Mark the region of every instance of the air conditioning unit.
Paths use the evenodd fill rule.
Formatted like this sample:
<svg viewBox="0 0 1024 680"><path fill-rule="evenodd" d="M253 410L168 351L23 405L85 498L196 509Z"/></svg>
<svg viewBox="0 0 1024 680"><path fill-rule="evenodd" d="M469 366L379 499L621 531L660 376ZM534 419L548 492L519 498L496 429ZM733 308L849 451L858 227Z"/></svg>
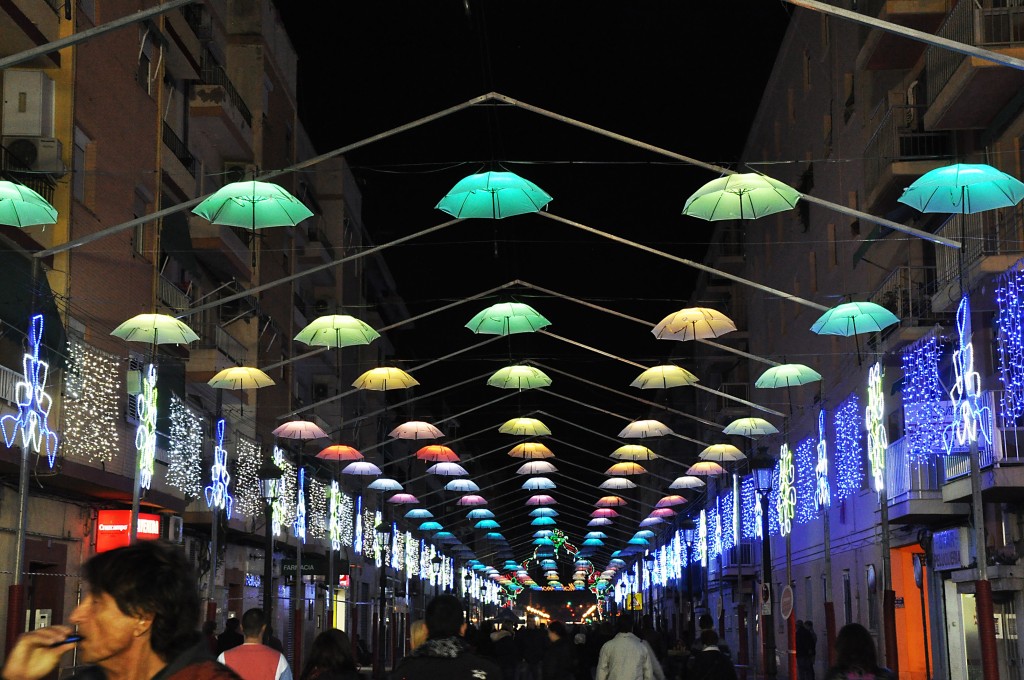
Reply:
<svg viewBox="0 0 1024 680"><path fill-rule="evenodd" d="M59 139L47 137L19 137L3 136L2 143L6 150L8 169L12 170L25 169L38 172L42 172L59 177L66 173L66 167L62 160L62 145Z"/></svg>
<svg viewBox="0 0 1024 680"><path fill-rule="evenodd" d="M225 185L231 183L254 179L257 171L257 166L253 163L228 161L224 163L222 179Z"/></svg>
<svg viewBox="0 0 1024 680"><path fill-rule="evenodd" d="M163 538L172 543L179 544L183 543L183 518L176 515L165 515L163 525Z"/></svg>

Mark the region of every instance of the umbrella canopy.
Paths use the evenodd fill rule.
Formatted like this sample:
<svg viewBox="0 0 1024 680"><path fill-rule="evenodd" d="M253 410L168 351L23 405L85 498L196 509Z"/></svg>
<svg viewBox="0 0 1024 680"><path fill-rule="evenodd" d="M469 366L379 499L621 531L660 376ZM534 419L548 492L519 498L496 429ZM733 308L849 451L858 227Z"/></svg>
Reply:
<svg viewBox="0 0 1024 680"><path fill-rule="evenodd" d="M484 519L475 523L474 528L487 530L500 528L500 524L496 521L492 519Z"/></svg>
<svg viewBox="0 0 1024 680"><path fill-rule="evenodd" d="M420 524L418 528L421 531L439 531L443 529L443 526L439 523L435 521L428 521Z"/></svg>
<svg viewBox="0 0 1024 680"><path fill-rule="evenodd" d="M635 475L647 473L646 469L637 463L630 461L624 461L615 464L608 468L604 474L609 475Z"/></svg>
<svg viewBox="0 0 1024 680"><path fill-rule="evenodd" d="M667 507L657 508L651 511L650 516L655 517L665 518L674 516L678 513L674 509Z"/></svg>
<svg viewBox="0 0 1024 680"><path fill-rule="evenodd" d="M511 172L490 171L467 176L454 185L450 191L434 207L459 219L475 218L500 219L516 215L537 212L551 201L552 197L535 184Z"/></svg>
<svg viewBox="0 0 1024 680"><path fill-rule="evenodd" d="M801 196L800 192L783 183L758 173L740 173L721 177L705 184L687 199L681 214L711 221L742 219L755 219L794 208Z"/></svg>
<svg viewBox="0 0 1024 680"><path fill-rule="evenodd" d="M471 520L486 519L492 519L495 515L491 510L484 508L475 508L467 513L466 517Z"/></svg>
<svg viewBox="0 0 1024 680"><path fill-rule="evenodd" d="M591 512L590 515L593 518L603 518L608 519L620 516L618 512L612 508L608 507L599 508Z"/></svg>
<svg viewBox="0 0 1024 680"><path fill-rule="evenodd" d="M530 517L554 517L558 516L558 512L552 508L546 507L537 507L528 513Z"/></svg>
<svg viewBox="0 0 1024 680"><path fill-rule="evenodd" d="M461 458L450 448L443 445L429 445L423 447L416 451L415 456L417 459L430 462L458 462Z"/></svg>
<svg viewBox="0 0 1024 680"><path fill-rule="evenodd" d="M280 425L272 431L273 435L280 438L289 439L308 440L319 439L328 437L327 433L315 423L309 421L298 420L286 422Z"/></svg>
<svg viewBox="0 0 1024 680"><path fill-rule="evenodd" d="M226 368L219 372L207 382L212 387L222 389L238 390L249 389L256 389L274 385L275 381L259 368L241 366Z"/></svg>
<svg viewBox="0 0 1024 680"><path fill-rule="evenodd" d="M528 506L543 506L557 504L557 501L552 496L545 494L535 494L528 499L525 504Z"/></svg>
<svg viewBox="0 0 1024 680"><path fill-rule="evenodd" d="M457 505L462 506L471 506L486 505L487 503L485 498L476 494L466 494L457 501Z"/></svg>
<svg viewBox="0 0 1024 680"><path fill-rule="evenodd" d="M664 508L684 504L688 501L680 495L666 495L657 502L655 506L657 508Z"/></svg>
<svg viewBox="0 0 1024 680"><path fill-rule="evenodd" d="M613 524L612 519L605 517L595 517L587 522L587 526L591 527L598 526L607 526Z"/></svg>
<svg viewBox="0 0 1024 680"><path fill-rule="evenodd" d="M718 463L739 461L747 458L740 449L730 444L714 444L705 448L698 457L701 460L718 462Z"/></svg>
<svg viewBox="0 0 1024 680"><path fill-rule="evenodd" d="M695 307L682 309L667 316L653 328L652 332L656 338L683 341L712 338L716 338L730 332L736 331L736 327L733 321L720 312L709 308Z"/></svg>
<svg viewBox="0 0 1024 680"><path fill-rule="evenodd" d="M836 306L825 312L811 327L811 331L820 335L836 335L849 337L854 335L877 332L889 326L899 323L899 318L882 306L871 302L847 302Z"/></svg>
<svg viewBox="0 0 1024 680"><path fill-rule="evenodd" d="M686 472L687 475L712 476L725 474L725 469L717 463L712 461L699 461L690 467Z"/></svg>
<svg viewBox="0 0 1024 680"><path fill-rule="evenodd" d="M723 430L723 434L744 436L749 438L753 438L764 435L777 433L778 429L768 421L757 417L746 417L737 419L729 423Z"/></svg>
<svg viewBox="0 0 1024 680"><path fill-rule="evenodd" d="M351 462L341 470L342 474L358 476L373 476L382 474L380 468L374 464L364 460Z"/></svg>
<svg viewBox="0 0 1024 680"><path fill-rule="evenodd" d="M499 433L521 436L545 436L551 434L551 430L541 421L535 418L522 417L511 419L502 424L499 428Z"/></svg>
<svg viewBox="0 0 1024 680"><path fill-rule="evenodd" d="M272 183L252 181L244 181L227 184L193 208L192 212L216 224L257 229L280 226L293 226L314 214L304 204L280 186Z"/></svg>
<svg viewBox="0 0 1024 680"><path fill-rule="evenodd" d="M634 421L622 429L618 435L621 438L643 438L664 436L674 433L671 429L659 421L648 419L642 420Z"/></svg>
<svg viewBox="0 0 1024 680"><path fill-rule="evenodd" d="M536 442L524 442L513 447L508 453L508 455L515 458L532 459L544 459L556 457L551 450L543 444Z"/></svg>
<svg viewBox="0 0 1024 680"><path fill-rule="evenodd" d="M598 507L610 507L623 506L627 504L625 500L622 497L614 495L608 495L600 498L594 505Z"/></svg>
<svg viewBox="0 0 1024 680"><path fill-rule="evenodd" d="M590 538L584 540L582 544L584 546L603 546L605 542L600 539L594 538Z"/></svg>
<svg viewBox="0 0 1024 680"><path fill-rule="evenodd" d="M188 344L199 339L198 335L184 323L173 317L163 314L139 314L125 321L112 331L111 335L127 341L155 344Z"/></svg>
<svg viewBox="0 0 1024 680"><path fill-rule="evenodd" d="M628 479L621 477L611 477L600 484L599 488L607 490L619 490L636 488L637 485Z"/></svg>
<svg viewBox="0 0 1024 680"><path fill-rule="evenodd" d="M685 475L676 478L669 486L670 489L698 489L705 486L705 482L697 477L693 476Z"/></svg>
<svg viewBox="0 0 1024 680"><path fill-rule="evenodd" d="M387 502L395 504L415 504L419 502L417 498L413 494L405 493L397 493L388 498Z"/></svg>
<svg viewBox="0 0 1024 680"><path fill-rule="evenodd" d="M638 526L644 527L658 525L666 522L666 520L661 517L649 516L640 522Z"/></svg>
<svg viewBox="0 0 1024 680"><path fill-rule="evenodd" d="M475 315L465 326L475 333L505 336L518 333L533 332L550 325L552 323L530 306L522 303L499 303L490 306Z"/></svg>
<svg viewBox="0 0 1024 680"><path fill-rule="evenodd" d="M660 389L692 385L698 382L698 378L687 370L675 365L654 366L644 371L630 383L630 386L642 389Z"/></svg>
<svg viewBox="0 0 1024 680"><path fill-rule="evenodd" d="M587 532L584 537L586 539L595 538L600 539L604 539L608 537L604 532L598 531L593 531L591 532Z"/></svg>
<svg viewBox="0 0 1024 680"><path fill-rule="evenodd" d="M364 457L362 453L353 447L346 445L332 445L325 448L318 453L316 457L323 460L336 461L351 461L360 460Z"/></svg>
<svg viewBox="0 0 1024 680"><path fill-rule="evenodd" d="M542 371L532 366L520 365L513 365L497 370L487 381L487 385L505 389L528 389L551 386L552 380Z"/></svg>
<svg viewBox="0 0 1024 680"><path fill-rule="evenodd" d="M409 421L398 426L391 431L388 436L394 439L409 439L413 440L426 439L436 439L444 436L444 434L440 429L429 423L421 421Z"/></svg>
<svg viewBox="0 0 1024 680"><path fill-rule="evenodd" d="M811 368L801 364L784 364L771 367L761 374L755 383L755 387L762 388L773 388L797 386L821 380L822 376Z"/></svg>
<svg viewBox="0 0 1024 680"><path fill-rule="evenodd" d="M557 472L557 468L552 464L546 461L540 460L532 460L525 463L516 470L516 474L542 475Z"/></svg>
<svg viewBox="0 0 1024 680"><path fill-rule="evenodd" d="M58 217L58 212L48 201L35 191L23 185L4 180L0 182L0 224L23 228L38 225L56 224Z"/></svg>
<svg viewBox="0 0 1024 680"><path fill-rule="evenodd" d="M646 460L653 460L660 457L654 451L647 447L640 445L634 445L630 444L621 446L611 453L610 457L617 460L635 461Z"/></svg>
<svg viewBox="0 0 1024 680"><path fill-rule="evenodd" d="M433 514L429 510L422 508L418 508L416 509L412 509L405 513L405 517L409 519L421 519L432 518Z"/></svg>
<svg viewBox="0 0 1024 680"><path fill-rule="evenodd" d="M476 483L469 479L453 479L446 483L443 489L450 492L463 493L470 493L479 491L480 489Z"/></svg>
<svg viewBox="0 0 1024 680"><path fill-rule="evenodd" d="M366 323L354 317L347 315L325 315L317 318L302 329L294 339L307 345L334 348L357 345L367 345L374 340L380 337L378 333Z"/></svg>
<svg viewBox="0 0 1024 680"><path fill-rule="evenodd" d="M393 367L378 367L365 372L352 384L355 388L380 391L409 388L420 384L417 380L403 370Z"/></svg>
<svg viewBox="0 0 1024 680"><path fill-rule="evenodd" d="M523 483L522 488L526 490L543 490L556 488L556 484L548 478L544 477L531 477Z"/></svg>
<svg viewBox="0 0 1024 680"><path fill-rule="evenodd" d="M437 463L427 468L426 472L432 474L444 476L461 476L468 475L468 472L461 466L453 462L440 462L442 463Z"/></svg>
<svg viewBox="0 0 1024 680"><path fill-rule="evenodd" d="M396 479L380 477L369 484L367 488L373 490L383 492L402 491L403 487Z"/></svg>
<svg viewBox="0 0 1024 680"><path fill-rule="evenodd" d="M930 171L912 183L897 200L924 213L956 213L967 214L1016 205L1024 198L1024 183L992 166L984 164L955 164Z"/></svg>
<svg viewBox="0 0 1024 680"><path fill-rule="evenodd" d="M535 518L529 523L533 526L552 526L556 524L555 518L547 517L542 517L544 516Z"/></svg>

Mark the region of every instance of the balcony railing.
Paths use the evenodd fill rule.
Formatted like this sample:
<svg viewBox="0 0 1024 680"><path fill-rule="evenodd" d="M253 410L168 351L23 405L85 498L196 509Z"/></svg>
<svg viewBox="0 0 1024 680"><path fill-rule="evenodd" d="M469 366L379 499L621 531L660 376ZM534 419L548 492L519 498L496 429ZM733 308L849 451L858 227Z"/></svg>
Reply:
<svg viewBox="0 0 1024 680"><path fill-rule="evenodd" d="M215 85L223 88L229 99L239 112L248 126L252 127L252 113L229 78L223 67L210 56L204 54L200 75L200 83L206 85Z"/></svg>
<svg viewBox="0 0 1024 680"><path fill-rule="evenodd" d="M924 131L922 121L927 107L906 105L890 106L882 115L878 124L865 149L865 186L870 190L876 187L886 168L899 161L925 160L950 156L954 141L950 133L942 131Z"/></svg>
<svg viewBox="0 0 1024 680"><path fill-rule="evenodd" d="M179 312L187 310L191 305L191 300L189 295L180 289L177 285L166 278L161 274L158 280L158 296L159 300L173 310Z"/></svg>
<svg viewBox="0 0 1024 680"><path fill-rule="evenodd" d="M203 326L198 347L203 348L215 348L226 357L237 365L245 365L246 347L229 333L220 326L215 324Z"/></svg>
<svg viewBox="0 0 1024 680"><path fill-rule="evenodd" d="M186 144L171 128L168 124L164 123L163 128L163 143L181 163L192 176L195 177L196 171L196 160L189 150Z"/></svg>
<svg viewBox="0 0 1024 680"><path fill-rule="evenodd" d="M962 242L961 249L944 248L936 250L937 285L944 286L956 280L960 273L960 260L962 256L965 272L970 270L971 266L983 257L998 255L1019 255L1024 253L1024 208L1019 204L1012 207L971 214L955 214L936 232L940 235Z"/></svg>
<svg viewBox="0 0 1024 680"><path fill-rule="evenodd" d="M903 437L889 445L886 452L885 481L888 501L900 501L935 497L941 494L941 486L944 480L942 466L937 464L935 456L930 455L914 457L907 444L907 438Z"/></svg>
<svg viewBox="0 0 1024 680"><path fill-rule="evenodd" d="M24 376L20 373L5 366L0 366L0 399L12 405L17 404L16 386L19 381L23 380Z"/></svg>
<svg viewBox="0 0 1024 680"><path fill-rule="evenodd" d="M0 146L0 177L24 185L40 194L43 198L52 203L56 184L54 180L49 174L33 171L23 164L18 157L13 154L5 147Z"/></svg>
<svg viewBox="0 0 1024 680"><path fill-rule="evenodd" d="M1004 421L999 410L1004 394L1002 390L986 392L983 396L983 402L988 408L991 436L992 442L988 443L979 438L979 449L980 467L984 469L992 466L1015 465L1024 464L1024 427L998 427ZM967 453L943 457L944 476L947 481L966 476L970 473L970 461Z"/></svg>
<svg viewBox="0 0 1024 680"><path fill-rule="evenodd" d="M931 295L934 290L934 282L936 274L934 267L918 267L902 266L894 269L870 296L869 301L882 306L894 313L901 321L901 325L916 325L920 320L934 318L931 309Z"/></svg>
<svg viewBox="0 0 1024 680"><path fill-rule="evenodd" d="M723 553L723 567L749 566L753 565L754 546L752 542L742 540L739 544L727 549Z"/></svg>

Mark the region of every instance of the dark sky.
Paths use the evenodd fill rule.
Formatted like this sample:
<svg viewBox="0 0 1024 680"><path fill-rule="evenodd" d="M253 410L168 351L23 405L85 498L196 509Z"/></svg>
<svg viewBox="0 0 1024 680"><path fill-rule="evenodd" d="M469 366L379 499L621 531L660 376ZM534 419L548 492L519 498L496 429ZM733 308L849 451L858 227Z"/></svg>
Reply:
<svg viewBox="0 0 1024 680"><path fill-rule="evenodd" d="M788 5L769 1L741 3L695 2L468 1L456 0L316 3L288 1L277 3L299 55L299 107L318 151L326 152L493 91L617 133L718 165L733 166L744 143L788 19ZM417 232L450 219L433 206L461 177L487 169L512 171L534 182L554 197L549 212L690 260L703 258L710 225L679 215L687 197L714 175L670 159L511 107L477 107L348 154L363 194L363 219L377 244ZM688 305L695 276L690 269L540 217L524 216L497 221L470 220L386 252L385 257L406 305L415 315L517 279L651 322ZM529 289L517 288L419 321L414 330L392 333L398 363L407 369L483 340L461 326L487 304L515 300L529 303L553 322L549 330L567 341L533 335L505 338L417 373L420 394L528 358L589 381L653 400L665 396L628 387L641 369L579 347L579 343L650 367L673 360L699 374L677 343L655 340L647 327ZM461 418L458 431L466 434L538 408L574 424L541 416L561 441L578 445L602 459L549 440L569 492L592 503L602 493L584 484L601 482L616 435L626 423L608 412L632 418L652 417L645 406L557 373L550 373L557 396L526 391ZM486 492L516 503L498 514L503 525L519 524L527 491L514 492L523 479L503 471L503 483ZM454 413L504 395L481 382L444 395ZM452 445L467 458L515 440L491 434ZM690 462L700 448L676 440L654 450ZM432 421L438 402L424 399L409 416ZM501 451L479 461L484 468L514 462ZM581 542L580 524L566 519L566 527ZM663 490L668 483L648 476L643 483ZM686 468L671 467L663 473L674 477ZM659 418L671 426L686 427L671 418ZM580 515L592 509L577 501ZM621 524L631 534L636 521Z"/></svg>

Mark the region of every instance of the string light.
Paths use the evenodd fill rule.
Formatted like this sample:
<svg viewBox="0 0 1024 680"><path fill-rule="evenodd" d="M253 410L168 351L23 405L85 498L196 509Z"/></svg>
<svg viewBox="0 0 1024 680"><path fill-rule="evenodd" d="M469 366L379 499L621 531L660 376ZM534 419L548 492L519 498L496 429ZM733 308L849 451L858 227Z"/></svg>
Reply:
<svg viewBox="0 0 1024 680"><path fill-rule="evenodd" d="M124 392L119 359L95 349L83 342L72 338L68 344L68 368L63 406L64 421L62 449L64 457L80 457L92 462L109 463L118 453L118 399ZM185 491L194 487L182 480L186 488L180 487L190 498L198 497L202 492L199 469L195 483L195 492ZM172 410L172 443L174 439L174 414ZM197 440L202 444L202 432L196 432Z"/></svg>
<svg viewBox="0 0 1024 680"><path fill-rule="evenodd" d="M788 444L783 443L780 448L780 454L778 466L779 475L777 507L779 534L784 537L790 533L796 504L796 490L794 484L795 469L793 458L793 453Z"/></svg>
<svg viewBox="0 0 1024 680"><path fill-rule="evenodd" d="M769 535L781 535L780 511L779 513L781 498L781 463L776 461L773 468L772 479L773 479L772 486L769 496L768 509L769 513L768 524Z"/></svg>
<svg viewBox="0 0 1024 680"><path fill-rule="evenodd" d="M157 379L156 368L154 364L148 364L142 379L142 391L137 398L137 412L139 423L136 432L135 442L138 453L139 486L143 489L149 489L154 471L156 444L157 394Z"/></svg>
<svg viewBox="0 0 1024 680"><path fill-rule="evenodd" d="M697 530L698 534L695 549L700 562L702 566L707 567L708 561L708 546L707 542L708 528L708 522L706 510L702 509L700 512Z"/></svg>
<svg viewBox="0 0 1024 680"><path fill-rule="evenodd" d="M761 515L755 482L751 474L742 479L740 490L741 516L741 534L743 539L759 539L761 535Z"/></svg>
<svg viewBox="0 0 1024 680"><path fill-rule="evenodd" d="M364 503L361 516L363 553L366 556L375 557L376 543L375 530L376 524L374 511L370 508L366 507Z"/></svg>
<svg viewBox="0 0 1024 680"><path fill-rule="evenodd" d="M310 538L318 539L327 538L327 486L319 480L311 477L307 481L308 489L307 527Z"/></svg>
<svg viewBox="0 0 1024 680"><path fill-rule="evenodd" d="M332 551L339 551L341 548L341 515L342 503L340 487L337 480L332 480L331 485L329 508L329 531Z"/></svg>
<svg viewBox="0 0 1024 680"><path fill-rule="evenodd" d="M815 475L815 468L817 461L817 442L810 438L805 438L797 444L794 455L795 475L795 496L796 500L795 513L795 521L800 524L805 524L815 519L817 515L817 505L815 499L817 479Z"/></svg>
<svg viewBox="0 0 1024 680"><path fill-rule="evenodd" d="M275 495L272 505L272 527L274 535L281 535L284 528L292 522L294 517L293 508L290 499L296 496L295 480L296 476L296 467L287 460L284 450L275 445L272 454L274 463L282 470L282 474L274 486L273 491Z"/></svg>
<svg viewBox="0 0 1024 680"><path fill-rule="evenodd" d="M353 532L353 549L356 554L363 554L364 549L363 534L363 524L361 520L363 499L361 495L356 498L355 510L353 522L354 527Z"/></svg>
<svg viewBox="0 0 1024 680"><path fill-rule="evenodd" d="M166 479L169 485L180 490L189 499L198 498L203 492L201 479L202 471L203 419L189 409L181 399L172 394L169 407L170 417L170 432L168 450L168 467Z"/></svg>
<svg viewBox="0 0 1024 680"><path fill-rule="evenodd" d="M306 479L304 467L299 467L297 471L297 476L295 514L295 518L293 522L293 536L305 543L307 526L306 521L305 486Z"/></svg>
<svg viewBox="0 0 1024 680"><path fill-rule="evenodd" d="M828 459L827 442L825 430L825 411L821 408L818 415L818 440L816 448L817 458L816 464L814 469L816 482L814 495L815 511L819 512L830 507L831 495L828 477Z"/></svg>
<svg viewBox="0 0 1024 680"><path fill-rule="evenodd" d="M58 444L58 438L56 433L50 430L48 419L52 403L51 397L45 390L49 368L48 364L38 359L44 324L42 314L31 317L28 336L29 352L23 355L23 380L18 382L15 387L16 400L18 409L17 415L7 415L0 418L0 426L7 446L12 448L19 433L22 449L30 449L38 455L45 451L51 469L54 465ZM149 488L147 482L144 488Z"/></svg>
<svg viewBox="0 0 1024 680"><path fill-rule="evenodd" d="M998 311L995 318L997 354L1001 382L1005 388L1001 399L1001 410L1004 427L1011 428L1016 426L1017 419L1024 415L1024 274L1019 261L1001 277L995 292L996 303Z"/></svg>
<svg viewBox="0 0 1024 680"><path fill-rule="evenodd" d="M234 501L229 492L230 477L227 467L227 452L223 445L226 424L224 419L218 419L215 428L215 438L214 461L211 467L211 484L205 488L205 495L208 507L226 511L226 515L230 519Z"/></svg>
<svg viewBox="0 0 1024 680"><path fill-rule="evenodd" d="M354 529L355 501L353 497L346 493L342 492L341 498L339 535L341 547L352 547L354 543Z"/></svg>
<svg viewBox="0 0 1024 680"><path fill-rule="evenodd" d="M957 312L957 323L959 346L953 353L953 365L955 373L955 382L950 391L950 397L953 403L953 420L942 433L947 455L953 452L954 446L958 445L962 447L973 442L991 443L991 435L989 431L989 407L980 405L981 389L980 374L974 370L974 356L972 340L971 315L968 295L961 299Z"/></svg>
<svg viewBox="0 0 1024 680"><path fill-rule="evenodd" d="M869 377L867 393L868 397L865 413L865 425L867 430L868 456L875 491L880 492L884 489L885 455L888 444L886 431L884 423L884 398L882 368L880 362L876 362L869 370Z"/></svg>
<svg viewBox="0 0 1024 680"><path fill-rule="evenodd" d="M734 494L731 485L718 499L720 523L721 531L719 532L721 549L729 549L735 547L736 543L736 539L734 531L735 525L734 508Z"/></svg>
<svg viewBox="0 0 1024 680"><path fill-rule="evenodd" d="M235 506L238 514L252 518L258 517L262 513L264 503L260 486L259 469L262 459L260 448L255 442L236 433L236 465Z"/></svg>
<svg viewBox="0 0 1024 680"><path fill-rule="evenodd" d="M836 410L833 417L835 438L836 496L840 502L860 491L863 483L862 447L860 425L863 421L860 414L859 397L852 392L848 397Z"/></svg>
<svg viewBox="0 0 1024 680"><path fill-rule="evenodd" d="M903 377L901 396L904 414L904 429L906 446L912 461L923 461L944 450L942 430L945 423L946 395L939 378L939 365L944 349L934 333L919 340L902 351L901 362Z"/></svg>
<svg viewBox="0 0 1024 680"><path fill-rule="evenodd" d="M420 551L419 546L419 542L414 539L411 533L407 531L405 534L405 571L408 578L417 577L420 575L419 562Z"/></svg>

